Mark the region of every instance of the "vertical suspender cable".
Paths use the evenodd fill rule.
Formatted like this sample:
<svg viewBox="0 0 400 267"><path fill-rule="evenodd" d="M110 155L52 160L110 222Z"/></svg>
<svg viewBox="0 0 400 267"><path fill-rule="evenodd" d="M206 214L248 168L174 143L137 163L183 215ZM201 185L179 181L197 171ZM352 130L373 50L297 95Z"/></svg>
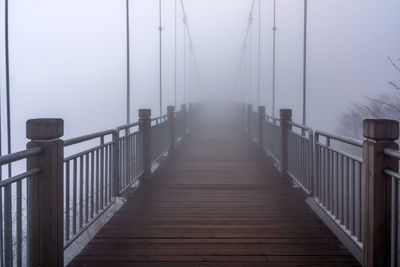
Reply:
<svg viewBox="0 0 400 267"><path fill-rule="evenodd" d="M10 74L9 65L9 9L8 0L5 0L5 62L6 74L5 72L6 78L6 90L7 112L7 147L7 151L9 155L11 152L11 131L10 110L10 77L9 72ZM9 163L9 174L11 177L11 166Z"/></svg>
<svg viewBox="0 0 400 267"><path fill-rule="evenodd" d="M274 118L275 116L275 95L276 71L275 66L276 68L276 28L277 30L276 23L276 0L274 0L273 9L273 54L272 73L272 79L273 103L273 110L272 112Z"/></svg>
<svg viewBox="0 0 400 267"><path fill-rule="evenodd" d="M184 13L183 24L184 28L183 33L184 33L183 44L183 62L184 60L183 68L183 72L184 86L183 90L184 96L184 104L186 104L186 27L186 16Z"/></svg>
<svg viewBox="0 0 400 267"><path fill-rule="evenodd" d="M249 92L248 90L249 96L249 104L252 104L251 94L252 84L251 82L252 78L252 17L250 17L249 21L250 25L249 34Z"/></svg>
<svg viewBox="0 0 400 267"><path fill-rule="evenodd" d="M11 152L11 132L10 109L10 89L9 50L9 5L8 0L5 0L5 57L6 95L7 122L7 151L9 155ZM13 266L12 234L11 231L4 231L4 247L5 253L4 262L5 266ZM4 197L4 210L12 210L11 195L11 187L5 187L4 192L5 196ZM12 226L8 220L5 220L4 225L4 229L11 229ZM12 174L11 163L8 166L8 175L10 178ZM3 241L2 232L0 236Z"/></svg>
<svg viewBox="0 0 400 267"><path fill-rule="evenodd" d="M261 79L261 0L259 0L258 3L258 18L259 22L258 27L258 86L257 99L257 103L259 107L260 105L260 97Z"/></svg>
<svg viewBox="0 0 400 267"><path fill-rule="evenodd" d="M174 35L175 40L174 47L174 56L175 64L174 69L175 67L174 87L174 103L175 109L177 106L177 0L175 0L175 4L174 19L174 26L175 30Z"/></svg>
<svg viewBox="0 0 400 267"><path fill-rule="evenodd" d="M307 0L304 0L304 30L303 57L303 125L306 125L307 121L307 112L306 108L307 102L307 76L306 78L307 72L307 7Z"/></svg>
<svg viewBox="0 0 400 267"><path fill-rule="evenodd" d="M127 56L126 63L127 74L126 79L126 87L127 91L126 95L127 117L127 124L131 123L130 122L130 31L129 4L129 0L126 0L126 52Z"/></svg>
<svg viewBox="0 0 400 267"><path fill-rule="evenodd" d="M159 0L159 106L160 116L162 116L162 29L162 11L161 0Z"/></svg>

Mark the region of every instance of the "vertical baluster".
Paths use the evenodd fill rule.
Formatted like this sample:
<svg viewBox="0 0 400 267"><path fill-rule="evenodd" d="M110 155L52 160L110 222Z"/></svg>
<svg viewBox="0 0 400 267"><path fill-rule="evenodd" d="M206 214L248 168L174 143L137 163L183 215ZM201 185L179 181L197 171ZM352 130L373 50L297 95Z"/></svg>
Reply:
<svg viewBox="0 0 400 267"><path fill-rule="evenodd" d="M100 162L99 166L100 170L100 175L99 180L100 178L99 195L99 209L102 210L103 210L104 206L104 137L103 135L100 139L101 148L99 149L100 157Z"/></svg>
<svg viewBox="0 0 400 267"><path fill-rule="evenodd" d="M22 184L21 180L16 183L16 222L16 262L17 266L22 266Z"/></svg>
<svg viewBox="0 0 400 267"><path fill-rule="evenodd" d="M346 228L350 230L350 191L351 178L350 171L351 167L349 158L346 158L346 164L347 162L346 169L346 208L346 213L347 211L346 218Z"/></svg>
<svg viewBox="0 0 400 267"><path fill-rule="evenodd" d="M105 150L105 175L104 192L104 201L106 204L107 206L108 202L108 194L110 185L109 166L109 147L108 145L104 148Z"/></svg>
<svg viewBox="0 0 400 267"><path fill-rule="evenodd" d="M355 186L356 176L356 164L354 160L353 159L351 160L352 164L352 177L351 181L352 193L351 197L352 215L352 226L351 231L353 235L356 235L355 231L357 230L355 229L356 223L356 211L355 198L356 190Z"/></svg>
<svg viewBox="0 0 400 267"><path fill-rule="evenodd" d="M79 175L79 229L82 229L83 227L83 217L84 217L83 212L84 208L83 210L84 201L83 203L84 186L83 182L84 178L83 176L84 170L84 160L83 155L79 157L80 164Z"/></svg>
<svg viewBox="0 0 400 267"><path fill-rule="evenodd" d="M392 178L392 207L391 205L392 210L391 233L392 237L391 244L391 266L393 267L398 266L398 241L399 243L398 236L398 229L399 225L398 216L399 202L398 191L399 183L397 178L393 177Z"/></svg>
<svg viewBox="0 0 400 267"><path fill-rule="evenodd" d="M91 196L90 201L91 205L90 206L90 218L93 218L94 216L94 209L95 191L94 182L95 170L95 166L94 151L90 153L91 155L91 180L90 185L91 193L90 191Z"/></svg>
<svg viewBox="0 0 400 267"><path fill-rule="evenodd" d="M335 154L335 182L336 186L335 187L336 191L335 192L335 196L334 201L336 210L335 213L335 217L338 218L339 216L339 155L336 151Z"/></svg>
<svg viewBox="0 0 400 267"><path fill-rule="evenodd" d="M316 135L315 154L315 174L314 172L315 178L315 182L314 186L315 188L314 193L315 191L315 196L319 199L321 198L320 191L321 193L320 186L320 165L319 167L320 161L320 148L318 144L317 145L318 140Z"/></svg>
<svg viewBox="0 0 400 267"><path fill-rule="evenodd" d="M100 167L99 169L100 154L99 156L100 151L101 150L97 149L95 151L96 164L95 165L96 172L95 179L96 179L95 186L96 187L95 192L95 208L96 216L99 212L99 183L100 173L99 174Z"/></svg>
<svg viewBox="0 0 400 267"><path fill-rule="evenodd" d="M68 241L70 240L70 161L68 161L67 160L65 169L66 168L65 173L66 171L65 182L65 240Z"/></svg>
<svg viewBox="0 0 400 267"><path fill-rule="evenodd" d="M72 224L72 228L74 236L75 235L77 231L76 225L77 219L77 160L75 157L73 160L73 211L72 209L73 214L72 219L73 219Z"/></svg>
<svg viewBox="0 0 400 267"><path fill-rule="evenodd" d="M5 265L8 266L12 266L13 264L13 242L12 233L13 229L12 222L12 196L11 194L12 190L11 185L8 185L4 187L4 227L5 231L4 233L5 253L4 251L5 257Z"/></svg>
<svg viewBox="0 0 400 267"><path fill-rule="evenodd" d="M358 167L359 165L358 171L359 169L358 176L358 183L359 187L357 191L358 191L358 210L357 208L358 216L358 222L359 234L358 239L361 243L362 241L362 234L363 236L362 227L362 212L363 208L362 203L362 165L359 161L358 163Z"/></svg>
<svg viewBox="0 0 400 267"><path fill-rule="evenodd" d="M5 263L4 260L4 247L3 238L4 234L3 227L4 218L3 213L3 196L4 196L2 187L0 187L0 266L3 267ZM2 170L0 167L0 182L2 179Z"/></svg>
<svg viewBox="0 0 400 267"><path fill-rule="evenodd" d="M89 154L85 154L85 223L88 223L89 219L89 179L90 181L89 174Z"/></svg>
<svg viewBox="0 0 400 267"><path fill-rule="evenodd" d="M340 220L343 224L344 222L344 201L345 203L344 194L345 190L344 189L344 156L342 155L340 155L340 187L341 191L340 210Z"/></svg>

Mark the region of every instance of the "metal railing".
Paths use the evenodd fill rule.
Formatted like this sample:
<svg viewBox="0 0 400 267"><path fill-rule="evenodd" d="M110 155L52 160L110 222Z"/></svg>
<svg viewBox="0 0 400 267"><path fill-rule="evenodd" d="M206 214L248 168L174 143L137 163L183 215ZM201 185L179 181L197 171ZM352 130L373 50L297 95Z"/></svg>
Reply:
<svg viewBox="0 0 400 267"><path fill-rule="evenodd" d="M0 180L0 266L21 266L27 264L26 260L29 253L29 249L27 235L29 228L28 223L30 219L29 207L31 202L27 195L29 184L29 180L34 179L41 170L39 167L25 171L21 171L19 174ZM13 163L23 163L26 159L34 157L41 153L41 148L32 148L0 157L0 165L2 170L6 168L5 172L11 173ZM19 169L27 169L18 165Z"/></svg>
<svg viewBox="0 0 400 267"><path fill-rule="evenodd" d="M151 160L153 163L156 162L164 156L168 151L170 147L169 146L170 135L169 122L167 119L167 115L151 119L152 126L151 127L151 138L152 142L151 149Z"/></svg>
<svg viewBox="0 0 400 267"><path fill-rule="evenodd" d="M275 162L279 164L280 163L281 153L281 136L280 123L279 125L280 120L266 115L262 125L263 141L263 147L270 157L272 157Z"/></svg>
<svg viewBox="0 0 400 267"><path fill-rule="evenodd" d="M178 141L184 134L186 130L185 128L184 121L184 116L182 112L183 111L180 111L175 113L174 124L174 128L175 140Z"/></svg>
<svg viewBox="0 0 400 267"><path fill-rule="evenodd" d="M288 174L307 194L311 195L313 192L313 148L314 138L312 129L293 122L288 122L290 127L288 133L288 149L291 153L288 153Z"/></svg>
<svg viewBox="0 0 400 267"><path fill-rule="evenodd" d="M118 190L121 195L124 191L136 183L144 173L142 154L143 156L143 133L137 129L143 124L139 122L117 128L116 133L117 136L114 138L118 140L118 160L119 186Z"/></svg>
<svg viewBox="0 0 400 267"><path fill-rule="evenodd" d="M112 169L115 162L113 155L114 143L112 137L116 130L105 131L63 141L65 147L81 145L88 142L98 142L89 148L64 158L64 249L68 248L85 230L114 203L115 199L112 189L113 174ZM105 141L106 137L112 141Z"/></svg>
<svg viewBox="0 0 400 267"><path fill-rule="evenodd" d="M391 255L391 266L393 267L400 266L399 249L399 244L400 240L399 233L399 200L400 178L400 174L399 170L395 171L391 169L385 169L384 172L391 180L392 185L391 200L391 249L390 253ZM385 155L398 162L396 163L399 164L400 158L400 151L389 149L384 150Z"/></svg>
<svg viewBox="0 0 400 267"><path fill-rule="evenodd" d="M362 142L360 141L340 136L317 131L315 134L315 181L314 194L316 202L333 218L336 223L345 230L344 232L352 238L361 249L362 245L362 190L363 186L362 175L362 169L363 160L352 153L345 152L343 148L347 145L347 150L357 151L358 150L362 151Z"/></svg>
<svg viewBox="0 0 400 267"><path fill-rule="evenodd" d="M59 139L63 134L63 121L59 119L35 119L27 122L27 137L32 140L28 145L29 149L0 157L1 174L8 173L8 179L0 179L0 266L61 266L63 262L63 253L111 207L119 196L132 186L139 185L140 178L151 176L151 166L175 145L175 141L182 138L187 131L186 110L175 113L173 107L169 107L169 115L152 119L148 117L150 110L145 110L139 122L104 131L66 140ZM11 171L19 171L18 175L11 176ZM144 146L144 135L146 135L146 146Z"/></svg>

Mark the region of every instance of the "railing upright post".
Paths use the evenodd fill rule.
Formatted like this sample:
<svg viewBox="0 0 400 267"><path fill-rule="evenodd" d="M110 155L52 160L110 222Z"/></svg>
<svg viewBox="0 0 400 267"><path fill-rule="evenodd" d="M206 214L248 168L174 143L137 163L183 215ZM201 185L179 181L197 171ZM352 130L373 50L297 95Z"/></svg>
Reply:
<svg viewBox="0 0 400 267"><path fill-rule="evenodd" d="M251 114L253 110L252 105L253 104L248 104L247 107L247 133L250 139L252 140L251 121Z"/></svg>
<svg viewBox="0 0 400 267"><path fill-rule="evenodd" d="M291 128L291 126L287 123L292 121L292 110L290 109L280 109L280 117L281 139L281 152L280 167L280 171L281 177L288 177L287 173L288 169L288 152L289 154L288 147L288 132Z"/></svg>
<svg viewBox="0 0 400 267"><path fill-rule="evenodd" d="M187 109L186 104L182 104L181 107L182 116L183 120L183 130L184 128L183 134L186 134L188 129L187 114Z"/></svg>
<svg viewBox="0 0 400 267"><path fill-rule="evenodd" d="M392 213L391 209L392 195L392 179L384 174L384 170L388 169L398 172L398 160L387 156L383 153L385 149L392 149L397 150L398 146L395 142L399 137L399 122L391 120L364 120L363 125L363 134L366 139L363 145L363 160L365 181L364 185L363 196L364 209L363 216L363 266L371 267L374 266L391 266L391 221Z"/></svg>
<svg viewBox="0 0 400 267"><path fill-rule="evenodd" d="M146 179L150 177L151 177L151 164L152 166L151 157L151 141L152 143L151 136L151 109L139 109L139 122L142 124L139 126L139 130L142 134L143 142L143 156L142 154L143 160L143 178Z"/></svg>
<svg viewBox="0 0 400 267"><path fill-rule="evenodd" d="M64 128L62 119L33 119L26 122L26 137L31 140L27 145L27 148L41 147L42 151L40 155L27 159L27 169L41 168L41 172L28 180L28 218L30 218L28 225L28 244L30 251L28 258L28 266L64 266L63 233L63 172L64 142L59 138L63 136Z"/></svg>
<svg viewBox="0 0 400 267"><path fill-rule="evenodd" d="M120 168L119 147L119 130L115 130L115 131L112 136L113 140L112 153L112 165L113 177L112 175L113 181L112 179L113 192L114 196L119 196L120 194L120 174L119 170Z"/></svg>
<svg viewBox="0 0 400 267"><path fill-rule="evenodd" d="M174 149L175 147L175 129L174 106L168 106L167 109L168 118L169 126L169 137L170 151Z"/></svg>
<svg viewBox="0 0 400 267"><path fill-rule="evenodd" d="M259 106L258 109L258 115L259 133L259 142L261 149L263 146L263 126L265 118L265 106Z"/></svg>

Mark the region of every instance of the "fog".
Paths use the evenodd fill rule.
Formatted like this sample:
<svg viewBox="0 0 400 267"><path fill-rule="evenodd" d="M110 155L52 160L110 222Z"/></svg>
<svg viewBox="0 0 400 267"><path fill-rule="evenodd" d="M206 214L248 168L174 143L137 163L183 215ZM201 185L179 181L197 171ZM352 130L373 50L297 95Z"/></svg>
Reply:
<svg viewBox="0 0 400 267"><path fill-rule="evenodd" d="M12 148L14 152L25 147L25 123L28 119L42 117L59 117L65 120L65 138L71 137L116 127L126 122L126 52L125 1L87 0L53 1L47 0L9 0L11 122ZM323 1L309 0L308 47L308 124L314 128L330 131L334 131L337 126L339 116L354 102L363 101L363 95L374 96L380 93L395 93L386 81L399 79L386 57L400 58L400 0L377 1L373 0L327 0ZM177 52L177 105L190 102L248 102L248 82L243 82L249 76L238 76L239 63L252 0L184 0L189 26L198 67L198 77L196 71L189 72L189 49L187 49L186 96L184 100L183 41L182 9L178 0ZM130 0L131 64L131 120L136 121L138 108L151 108L154 115L159 115L158 1ZM276 114L279 108L293 108L295 121L301 122L302 99L303 29L303 1L279 0L277 4L276 59ZM265 105L268 113L272 115L272 0L261 0L261 61L260 104ZM163 20L163 114L167 105L174 105L174 66L174 0L162 0ZM0 79L2 136L4 143L6 124L4 34L4 0L1 3ZM257 106L258 0L253 15L252 34L252 68L250 102ZM243 89L247 94L243 100Z"/></svg>

